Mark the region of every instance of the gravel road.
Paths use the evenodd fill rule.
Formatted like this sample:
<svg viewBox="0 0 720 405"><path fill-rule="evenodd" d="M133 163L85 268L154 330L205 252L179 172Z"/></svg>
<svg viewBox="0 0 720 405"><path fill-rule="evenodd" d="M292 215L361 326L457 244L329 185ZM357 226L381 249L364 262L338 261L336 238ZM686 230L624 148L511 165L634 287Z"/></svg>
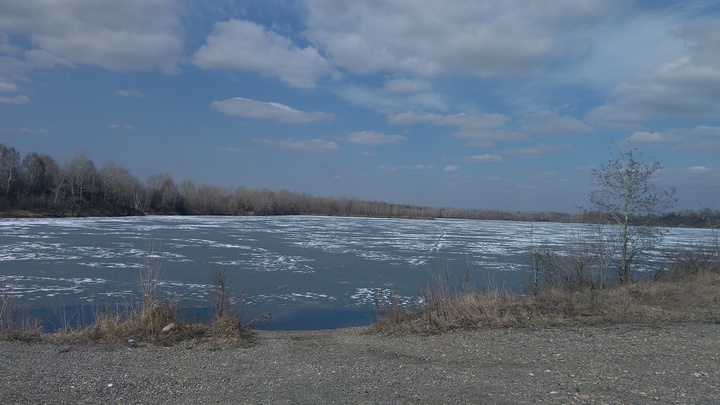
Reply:
<svg viewBox="0 0 720 405"><path fill-rule="evenodd" d="M508 403L717 403L720 399L720 324L579 326L535 329L495 329L453 332L440 335L385 336L363 333L361 329L300 332L260 332L258 343L249 348L220 348L208 342L187 342L171 347L127 347L115 348L9 342L0 342L0 404L76 403L118 404L122 403L221 404L295 404Z"/></svg>

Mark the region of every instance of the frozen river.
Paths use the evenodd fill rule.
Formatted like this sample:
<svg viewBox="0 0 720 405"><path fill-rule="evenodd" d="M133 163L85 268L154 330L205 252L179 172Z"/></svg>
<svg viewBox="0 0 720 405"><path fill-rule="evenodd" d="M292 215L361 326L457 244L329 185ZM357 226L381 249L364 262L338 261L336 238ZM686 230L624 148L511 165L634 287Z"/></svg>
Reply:
<svg viewBox="0 0 720 405"><path fill-rule="evenodd" d="M227 274L233 295L243 294L238 303L246 321L260 313L271 312L274 319L264 328L313 329L366 324L372 321L376 300L381 289L397 289L403 302L410 306L418 303L418 289L432 278L445 274L455 279L463 278L468 268L474 281L482 287L489 282L498 288L518 289L528 277L531 244L559 249L571 235L584 230L581 226L569 224L496 221L379 219L299 216L272 217L164 217L39 219L0 219L0 294L15 296L18 302L32 310L46 310L83 305L111 306L136 302L139 289L139 273L150 250L160 259L162 272L161 297L176 297L188 306L208 307L212 288L211 270L222 269ZM664 251L693 248L712 237L711 230L670 229L661 249L650 256L650 265L661 266Z"/></svg>

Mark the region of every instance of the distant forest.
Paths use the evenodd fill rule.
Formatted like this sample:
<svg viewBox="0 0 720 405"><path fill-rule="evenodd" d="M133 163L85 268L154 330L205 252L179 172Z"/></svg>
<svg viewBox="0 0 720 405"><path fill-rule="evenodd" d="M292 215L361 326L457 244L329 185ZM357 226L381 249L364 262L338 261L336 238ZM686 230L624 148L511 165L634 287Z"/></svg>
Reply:
<svg viewBox="0 0 720 405"><path fill-rule="evenodd" d="M437 208L344 198L317 197L287 190L249 189L241 186L233 189L195 183L191 180L174 181L172 175L165 173L151 175L144 182L135 177L129 170L112 162L106 163L98 168L85 154L79 154L67 162L58 163L52 156L32 152L23 157L13 148L0 143L0 216L10 217L27 216L118 216L141 215L228 215L237 216L308 215L374 217L427 219L442 218L558 222L602 222L605 218L595 213L574 214L549 212L533 213L480 209ZM699 211L683 210L669 213L660 218L660 225L691 227L716 227L720 221L720 210L703 209Z"/></svg>

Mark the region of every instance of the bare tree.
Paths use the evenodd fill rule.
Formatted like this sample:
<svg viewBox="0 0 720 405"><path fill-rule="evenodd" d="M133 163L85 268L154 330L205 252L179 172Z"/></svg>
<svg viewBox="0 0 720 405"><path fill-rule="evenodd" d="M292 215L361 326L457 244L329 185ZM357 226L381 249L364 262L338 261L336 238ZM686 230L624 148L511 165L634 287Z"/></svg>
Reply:
<svg viewBox="0 0 720 405"><path fill-rule="evenodd" d="M199 214L198 210L200 205L199 199L198 188L196 184L192 180L186 179L181 181L178 187L178 192L180 196L184 202L185 206L184 208L189 214L194 215Z"/></svg>
<svg viewBox="0 0 720 405"><path fill-rule="evenodd" d="M22 161L21 168L21 172L26 193L33 196L45 194L49 193L55 181L55 177L59 171L59 168L52 157L44 154L40 154L33 152L25 156Z"/></svg>
<svg viewBox="0 0 720 405"><path fill-rule="evenodd" d="M29 208L35 209L35 200L38 196L43 202L42 207L47 208L47 198L52 194L56 179L60 170L53 158L47 155L33 152L23 158L20 168L20 175L22 180L24 196L28 198Z"/></svg>
<svg viewBox="0 0 720 405"><path fill-rule="evenodd" d="M167 211L174 212L176 207L179 196L177 188L170 174L166 173L150 175L146 182L150 207L163 215Z"/></svg>
<svg viewBox="0 0 720 405"><path fill-rule="evenodd" d="M665 235L663 229L655 225L657 218L663 213L677 204L675 189L666 190L653 183L651 177L662 168L659 162L645 162L640 152L635 147L624 151L617 150L619 156L609 161L598 169L593 169L594 185L597 188L590 193L590 201L600 211L609 217L611 223L617 226L607 228L611 235L610 240L615 243L619 251L620 263L617 270L620 283L632 282L634 259L641 253L657 245Z"/></svg>
<svg viewBox="0 0 720 405"><path fill-rule="evenodd" d="M67 173L67 182L73 210L76 208L81 208L81 204L86 201L90 203L94 189L93 191L97 177L97 172L93 162L83 154L78 154L66 164L65 170Z"/></svg>
<svg viewBox="0 0 720 405"><path fill-rule="evenodd" d="M108 162L103 165L99 171L100 189L103 199L111 205L111 213L115 213L118 206L125 207L133 207L133 202L132 193L134 184L138 182L136 178L125 168L113 162Z"/></svg>
<svg viewBox="0 0 720 405"><path fill-rule="evenodd" d="M2 194L9 199L14 186L18 181L18 170L20 162L20 154L13 148L0 144L0 180L2 187Z"/></svg>

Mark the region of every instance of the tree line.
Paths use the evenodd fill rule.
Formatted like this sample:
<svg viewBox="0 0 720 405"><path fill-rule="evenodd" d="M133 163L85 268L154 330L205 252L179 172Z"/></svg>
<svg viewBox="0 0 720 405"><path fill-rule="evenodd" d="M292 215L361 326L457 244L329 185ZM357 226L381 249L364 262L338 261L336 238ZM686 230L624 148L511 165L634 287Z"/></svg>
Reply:
<svg viewBox="0 0 720 405"><path fill-rule="evenodd" d="M177 183L169 173L152 174L143 182L125 168L113 162L108 162L99 167L84 154L80 153L68 161L60 162L46 154L31 152L22 157L16 149L0 143L0 214L7 216L31 215L50 216L113 216L136 215L228 215L239 216L298 215L303 214L316 215L408 218L446 218L559 222L577 222L579 215L553 212L534 213L477 209L439 208L371 201L345 197L339 198L319 197L300 192L285 190L251 189L240 186L234 189L202 184L186 179ZM693 226L706 226L710 215L714 221L720 221L720 211L706 210L701 212L685 211L669 214L666 220L674 225Z"/></svg>

